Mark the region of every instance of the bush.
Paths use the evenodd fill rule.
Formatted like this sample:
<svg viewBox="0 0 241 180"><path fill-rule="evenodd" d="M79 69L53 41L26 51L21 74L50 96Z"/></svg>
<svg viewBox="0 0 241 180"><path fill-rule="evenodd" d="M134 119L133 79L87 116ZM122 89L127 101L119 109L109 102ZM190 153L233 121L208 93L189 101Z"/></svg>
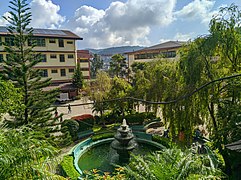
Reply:
<svg viewBox="0 0 241 180"><path fill-rule="evenodd" d="M82 131L88 130L93 128L95 122L95 118L90 114L82 114L84 115L75 116L70 119L72 119L77 121L79 125L79 129L80 133Z"/></svg>
<svg viewBox="0 0 241 180"><path fill-rule="evenodd" d="M71 156L65 156L64 155L63 160L60 164L62 171L62 175L65 177L69 178L73 180L77 180L80 175L76 170L73 164L73 157Z"/></svg>
<svg viewBox="0 0 241 180"><path fill-rule="evenodd" d="M92 136L92 140L95 141L103 139L110 138L114 137L114 132L107 132L109 133L97 134Z"/></svg>
<svg viewBox="0 0 241 180"><path fill-rule="evenodd" d="M61 126L61 130L62 132L66 132L66 130L68 130L73 140L76 140L77 138L77 134L79 129L79 125L77 121L70 119L68 119L64 121ZM65 128L66 126L67 128L67 129Z"/></svg>
<svg viewBox="0 0 241 180"><path fill-rule="evenodd" d="M171 141L167 138L157 135L153 135L152 138L152 140L156 142L161 144L167 148L170 148L171 146Z"/></svg>

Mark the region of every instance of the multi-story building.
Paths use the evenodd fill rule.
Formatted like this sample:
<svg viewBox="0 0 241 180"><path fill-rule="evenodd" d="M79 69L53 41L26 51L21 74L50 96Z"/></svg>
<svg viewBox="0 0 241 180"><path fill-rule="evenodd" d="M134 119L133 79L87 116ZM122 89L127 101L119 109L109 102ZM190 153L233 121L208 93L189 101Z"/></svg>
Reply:
<svg viewBox="0 0 241 180"><path fill-rule="evenodd" d="M77 59L76 40L81 40L83 39L69 31L65 30L38 29L34 29L33 34L33 39L36 43L36 47L34 47L34 51L42 54L42 62L35 67L42 70L42 76L48 78L52 78L52 84L71 82L72 78L76 65ZM13 36L12 38L5 27L0 27L0 42L3 42L7 43L11 45L15 45L14 44ZM8 56L6 52L4 52L4 46L0 43L0 69L2 60ZM32 41L28 41L28 46L31 46Z"/></svg>
<svg viewBox="0 0 241 180"><path fill-rule="evenodd" d="M84 79L90 79L90 59L93 58L92 55L89 51L90 50L77 50L77 60L80 64L81 71L83 75Z"/></svg>
<svg viewBox="0 0 241 180"><path fill-rule="evenodd" d="M128 63L129 67L135 62L148 62L153 60L157 57L160 56L164 58L172 59L173 60L178 59L177 52L177 50L186 42L176 41L169 41L167 42L166 42L139 50L131 52L126 53L128 56Z"/></svg>

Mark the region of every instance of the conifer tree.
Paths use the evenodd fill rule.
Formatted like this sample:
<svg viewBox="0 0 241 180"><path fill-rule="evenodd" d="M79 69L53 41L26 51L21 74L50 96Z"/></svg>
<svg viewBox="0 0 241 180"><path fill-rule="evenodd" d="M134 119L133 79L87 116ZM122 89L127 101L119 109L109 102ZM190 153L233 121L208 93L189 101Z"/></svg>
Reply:
<svg viewBox="0 0 241 180"><path fill-rule="evenodd" d="M8 21L9 25L7 26L8 34L10 42L4 42L4 48L7 53L7 57L4 61L3 66L4 69L2 74L4 79L9 80L18 88L22 91L23 98L21 99L24 105L24 109L22 113L17 114L13 115L15 117L14 126L16 127L28 124L29 126L30 124L36 129L50 129L47 127L51 126L56 119L53 120L51 112L54 110L50 107L54 101L57 94L57 90L46 91L42 89L50 85L52 79L43 79L41 76L41 70L35 68L38 63L41 62L41 54L34 52L33 49L36 45L33 35L33 28L27 28L30 24L31 20L31 14L30 9L26 0L11 0L9 6L11 10L9 12L10 16L4 18Z"/></svg>
<svg viewBox="0 0 241 180"><path fill-rule="evenodd" d="M80 64L78 61L77 66L74 73L73 78L73 85L79 89L81 89L83 86L84 80L83 75L80 68Z"/></svg>

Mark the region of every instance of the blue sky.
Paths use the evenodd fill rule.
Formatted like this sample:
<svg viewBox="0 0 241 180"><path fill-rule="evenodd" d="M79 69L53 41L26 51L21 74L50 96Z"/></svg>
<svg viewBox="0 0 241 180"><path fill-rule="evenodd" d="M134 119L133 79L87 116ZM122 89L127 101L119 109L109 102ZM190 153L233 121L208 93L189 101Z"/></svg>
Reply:
<svg viewBox="0 0 241 180"><path fill-rule="evenodd" d="M220 7L229 5L232 3L237 4L241 10L241 0L115 0L117 1L109 0L28 0L30 6L32 11L32 26L40 28L65 29L71 30L85 40L78 42L78 49L91 48L102 48L118 46L133 45L149 46L170 40L177 40L181 41L185 40L194 39L199 36L208 33L208 27L211 17L216 13ZM6 0L0 2L0 16L7 15L9 2ZM6 21L0 18L0 25L6 25Z"/></svg>

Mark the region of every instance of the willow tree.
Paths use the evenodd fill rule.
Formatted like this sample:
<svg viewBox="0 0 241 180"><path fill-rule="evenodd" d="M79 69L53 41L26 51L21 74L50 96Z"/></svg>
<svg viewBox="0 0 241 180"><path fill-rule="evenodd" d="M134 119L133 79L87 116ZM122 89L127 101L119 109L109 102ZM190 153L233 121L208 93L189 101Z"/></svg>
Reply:
<svg viewBox="0 0 241 180"><path fill-rule="evenodd" d="M108 94L111 88L111 80L107 73L102 71L101 71L97 73L96 80L92 83L90 87L87 88L87 90L91 101L92 100L94 102L93 107L93 111L100 113L101 119L102 119L104 111L107 107L106 103L104 103L102 102L108 99ZM104 121L103 121L104 123L106 122Z"/></svg>
<svg viewBox="0 0 241 180"><path fill-rule="evenodd" d="M8 27L7 25L8 35L12 42L4 42L4 49L7 53L7 59L3 60L3 72L2 74L4 79L9 80L18 88L20 89L23 96L21 100L24 105L24 109L22 112L15 116L15 122L14 126L20 126L28 124L32 124L35 129L46 129L50 130L49 126L53 126L52 125L56 119L53 120L51 112L54 110L50 107L54 101L57 94L56 90L50 91L43 91L43 88L49 86L51 82L50 79L43 79L41 76L41 71L35 68L36 65L41 62L41 54L33 52L33 48L37 45L35 41L32 34L34 29L28 27L31 21L31 17L30 8L28 7L28 3L24 0L11 0L10 2L11 6L8 6L12 9L9 12L9 16L4 18L8 21L9 25Z"/></svg>

